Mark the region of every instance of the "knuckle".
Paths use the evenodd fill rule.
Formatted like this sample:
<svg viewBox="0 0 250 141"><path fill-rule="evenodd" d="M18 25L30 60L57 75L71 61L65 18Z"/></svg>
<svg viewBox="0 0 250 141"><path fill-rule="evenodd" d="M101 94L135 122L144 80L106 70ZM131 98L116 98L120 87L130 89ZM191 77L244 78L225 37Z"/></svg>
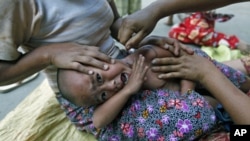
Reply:
<svg viewBox="0 0 250 141"><path fill-rule="evenodd" d="M93 61L92 57L86 57L85 55L84 60L86 62L92 63L91 62Z"/></svg>
<svg viewBox="0 0 250 141"><path fill-rule="evenodd" d="M81 70L82 66L81 64L77 63L73 63L72 66L73 69L77 70Z"/></svg>

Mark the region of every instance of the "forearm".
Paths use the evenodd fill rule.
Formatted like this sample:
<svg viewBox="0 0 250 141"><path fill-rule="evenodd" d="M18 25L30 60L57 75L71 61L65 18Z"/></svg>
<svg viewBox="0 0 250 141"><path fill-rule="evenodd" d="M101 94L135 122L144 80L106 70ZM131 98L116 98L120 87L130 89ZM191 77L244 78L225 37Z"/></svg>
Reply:
<svg viewBox="0 0 250 141"><path fill-rule="evenodd" d="M115 95L112 97L107 101L98 107L94 112L93 119L93 123L96 128L101 128L112 122L117 116L121 111L124 106L130 97L129 92L130 94L129 89L124 88Z"/></svg>
<svg viewBox="0 0 250 141"><path fill-rule="evenodd" d="M0 61L0 85L5 85L13 83L17 81L25 78L31 75L32 74L37 72L49 65L49 60L47 55L41 47L41 49L39 48L23 56L19 59L15 61L10 62L8 61Z"/></svg>
<svg viewBox="0 0 250 141"><path fill-rule="evenodd" d="M121 26L122 20L121 18L120 18L116 20L112 25L110 29L111 29L111 33L112 37L118 40L118 31Z"/></svg>
<svg viewBox="0 0 250 141"><path fill-rule="evenodd" d="M219 101L230 115L233 120L236 124L250 124L250 113L248 112L247 112L250 106L250 97L249 97L236 87L217 69L210 69L211 74L205 76L201 81L204 87L205 86L207 90L209 90L212 95ZM216 80L213 79L216 78Z"/></svg>
<svg viewBox="0 0 250 141"><path fill-rule="evenodd" d="M153 15L154 15L159 19L177 13L193 12L198 11L202 11L209 10L225 6L230 4L247 1L248 0L238 0L240 1L232 0L220 0L216 1L210 0L203 0L199 1L195 0L187 0L189 1L183 0L157 0L147 7L145 9L152 11Z"/></svg>

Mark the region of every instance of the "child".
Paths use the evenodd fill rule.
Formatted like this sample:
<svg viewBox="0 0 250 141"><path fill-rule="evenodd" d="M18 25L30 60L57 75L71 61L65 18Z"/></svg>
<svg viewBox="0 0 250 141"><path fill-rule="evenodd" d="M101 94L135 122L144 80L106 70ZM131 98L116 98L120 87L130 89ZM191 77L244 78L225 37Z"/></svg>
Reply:
<svg viewBox="0 0 250 141"><path fill-rule="evenodd" d="M115 64L111 65L109 72L105 72L96 69L93 76L88 76L75 71L65 70L60 70L58 80L59 86L61 93L56 96L72 122L81 130L90 132L96 135L101 140L161 140L169 140L173 139L180 140L191 140L195 139L204 133L210 131L216 124L216 118L212 107L204 98L194 91L190 91L180 95L180 80L176 79L171 79L167 81L158 79L156 73L144 70L146 64L150 67L150 63L153 58L160 57L172 56L167 50L153 46L146 46L139 49L134 53L121 60L117 60ZM238 88L246 79L243 74L219 63L214 62L217 67L228 76L229 76ZM197 54L208 58L208 56L196 49ZM143 63L144 59L140 54L145 55L145 64ZM141 85L143 91L136 93L140 88ZM147 79L143 84L144 75ZM99 131L96 127L101 127ZM94 104L99 106L90 106Z"/></svg>

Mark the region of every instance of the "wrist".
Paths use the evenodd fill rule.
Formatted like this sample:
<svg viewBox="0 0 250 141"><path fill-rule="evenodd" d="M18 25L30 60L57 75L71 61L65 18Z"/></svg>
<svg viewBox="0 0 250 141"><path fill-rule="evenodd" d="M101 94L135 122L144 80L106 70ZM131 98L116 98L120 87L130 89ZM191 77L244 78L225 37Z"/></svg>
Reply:
<svg viewBox="0 0 250 141"><path fill-rule="evenodd" d="M40 54L41 63L47 66L54 64L52 63L53 57L52 58L53 54L52 56L53 51L50 49L54 47L50 47L53 45L48 45L44 46L40 46L38 50L37 51L38 54Z"/></svg>
<svg viewBox="0 0 250 141"><path fill-rule="evenodd" d="M209 67L205 67L207 68L207 71L204 72L202 76L201 78L200 76L200 80L199 80L202 85L206 86L211 84L212 82L213 84L215 79L213 78L219 78L221 75L221 73L214 65L213 68ZM211 77L212 76L214 77Z"/></svg>

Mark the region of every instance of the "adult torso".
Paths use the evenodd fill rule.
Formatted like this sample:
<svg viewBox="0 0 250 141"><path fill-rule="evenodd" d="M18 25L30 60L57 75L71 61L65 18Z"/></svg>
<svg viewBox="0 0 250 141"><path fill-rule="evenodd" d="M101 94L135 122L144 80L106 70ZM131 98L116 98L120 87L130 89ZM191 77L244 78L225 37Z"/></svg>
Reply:
<svg viewBox="0 0 250 141"><path fill-rule="evenodd" d="M101 46L109 37L110 32L109 29L113 21L113 14L111 8L106 0L35 0L37 12L33 19L33 27L31 35L29 40L26 45L34 47L50 43L65 42L75 42L80 44Z"/></svg>

